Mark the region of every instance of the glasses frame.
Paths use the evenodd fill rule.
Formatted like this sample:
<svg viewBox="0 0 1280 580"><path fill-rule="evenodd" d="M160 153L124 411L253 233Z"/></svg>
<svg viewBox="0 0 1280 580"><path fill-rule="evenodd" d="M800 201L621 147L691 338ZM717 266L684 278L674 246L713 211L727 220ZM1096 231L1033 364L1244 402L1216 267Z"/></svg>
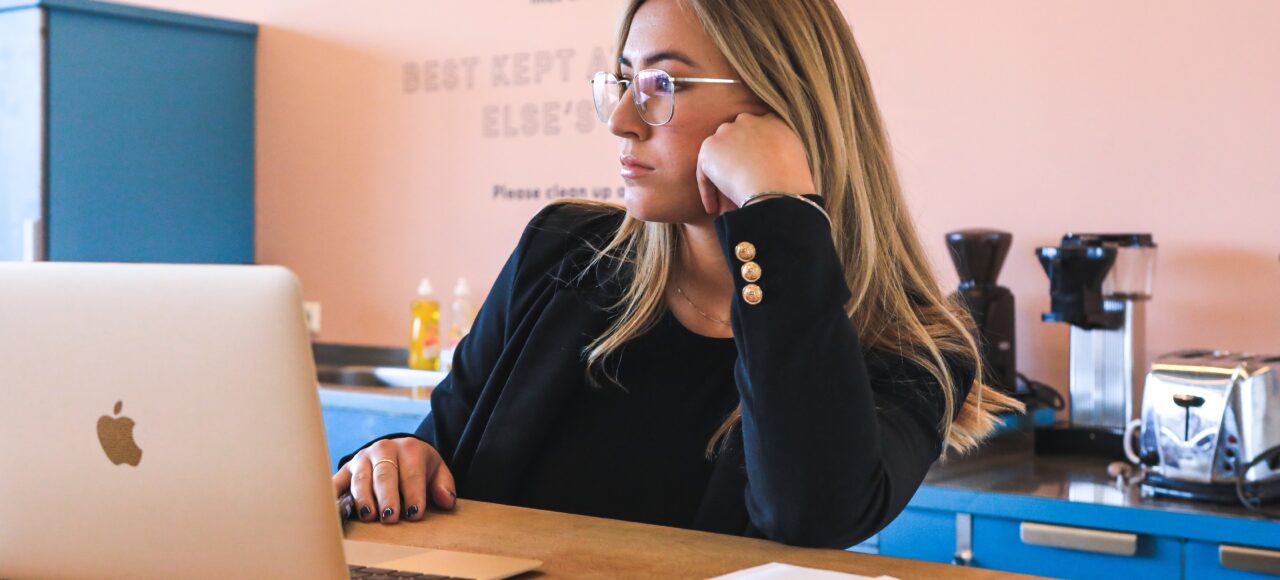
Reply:
<svg viewBox="0 0 1280 580"><path fill-rule="evenodd" d="M676 83L736 84L744 81L733 79L711 78L697 77L676 77L662 69L650 68L636 72L631 78L622 78L609 71L600 71L594 74L588 81L594 87L595 80L601 75L606 75L622 86L622 92L619 96L619 102L623 101L626 93L631 89L634 77L649 72L655 72L663 74ZM660 126L670 122L674 117L676 106L676 100L673 90L672 97L671 113L667 119L659 123L650 122L640 108L640 99L638 91L631 91L633 104L639 117L647 124L651 126ZM600 109L600 104L595 101L595 95L593 89L593 102L596 108L597 116L603 123L607 123L607 118L603 118L603 114Z"/></svg>

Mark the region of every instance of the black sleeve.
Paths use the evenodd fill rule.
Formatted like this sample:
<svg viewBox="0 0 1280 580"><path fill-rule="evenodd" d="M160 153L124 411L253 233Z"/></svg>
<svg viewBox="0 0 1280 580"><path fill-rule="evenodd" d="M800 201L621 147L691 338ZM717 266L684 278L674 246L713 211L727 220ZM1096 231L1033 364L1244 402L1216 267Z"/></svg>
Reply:
<svg viewBox="0 0 1280 580"><path fill-rule="evenodd" d="M525 259L537 233L543 231L547 220L566 205L553 203L546 206L535 215L526 226L519 241L505 263L476 315L470 330L456 345L450 373L432 390L431 409L414 433L397 433L380 436L340 459L339 468L361 450L382 439L406 437L415 437L435 447L446 463L450 463L462 432L480 395L506 343L513 308L520 308L514 290L518 287L528 288L535 282L524 278L543 278L547 273L542 266L526 273Z"/></svg>
<svg viewBox="0 0 1280 580"><path fill-rule="evenodd" d="M830 226L817 209L793 198L765 200L717 217L714 224L738 290L731 308L731 321L739 354L735 375L742 406L742 431L747 477L746 504L751 523L768 538L788 544L845 548L864 540L891 522L903 509L944 447L939 424L944 410L938 383L919 366L897 357L865 354L844 306L851 296L830 233ZM748 303L741 293L747 282L739 273L743 263L734 250L743 241L754 245L762 298L758 304ZM961 389L956 395L962 401L973 378L973 366L948 360L948 366Z"/></svg>

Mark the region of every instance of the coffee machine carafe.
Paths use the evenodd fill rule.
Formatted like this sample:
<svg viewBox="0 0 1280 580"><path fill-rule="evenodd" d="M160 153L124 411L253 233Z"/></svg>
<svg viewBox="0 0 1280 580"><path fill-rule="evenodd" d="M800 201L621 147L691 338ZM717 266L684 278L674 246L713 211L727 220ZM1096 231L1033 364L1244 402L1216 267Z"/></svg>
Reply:
<svg viewBox="0 0 1280 580"><path fill-rule="evenodd" d="M995 283L1011 244L1012 235L1006 232L987 229L967 229L946 234L946 241L960 280L959 290L954 295L967 309L975 321L985 368L984 372L986 383L1009 394L1021 397L1025 395L1026 385L1019 382L1016 361L1015 299L1009 289Z"/></svg>
<svg viewBox="0 0 1280 580"><path fill-rule="evenodd" d="M1145 372L1145 304L1151 297L1156 247L1149 233L1109 234L1079 234L1067 233L1058 247L1039 247L1036 254L1050 280L1051 310L1042 316L1044 321L1070 324L1069 377L1069 423L1037 432L1037 452L1096 453L1123 459L1122 438L1126 425L1137 416Z"/></svg>

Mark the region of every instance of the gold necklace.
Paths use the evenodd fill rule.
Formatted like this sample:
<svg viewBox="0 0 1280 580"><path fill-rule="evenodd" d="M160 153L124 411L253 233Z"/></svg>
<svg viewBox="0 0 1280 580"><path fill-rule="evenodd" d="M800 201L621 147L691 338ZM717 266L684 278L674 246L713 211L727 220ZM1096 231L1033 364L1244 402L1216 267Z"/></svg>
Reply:
<svg viewBox="0 0 1280 580"><path fill-rule="evenodd" d="M730 322L719 319L711 316L698 307L684 292L680 286L677 283L675 286L677 291L684 299L687 302L702 316L707 319L726 326L731 326Z"/></svg>

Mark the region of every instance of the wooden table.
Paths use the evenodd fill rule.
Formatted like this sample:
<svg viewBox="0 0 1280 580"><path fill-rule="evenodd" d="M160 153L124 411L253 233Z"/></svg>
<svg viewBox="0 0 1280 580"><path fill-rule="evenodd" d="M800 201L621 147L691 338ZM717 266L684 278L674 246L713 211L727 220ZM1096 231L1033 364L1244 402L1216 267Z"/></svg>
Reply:
<svg viewBox="0 0 1280 580"><path fill-rule="evenodd" d="M347 539L531 558L543 561L542 571L525 575L520 578L707 578L774 561L871 576L887 575L899 578L954 578L959 579L1026 578L1015 574L827 549L800 548L769 541L460 499L454 512L430 511L423 521L392 524L350 522L345 525Z"/></svg>

